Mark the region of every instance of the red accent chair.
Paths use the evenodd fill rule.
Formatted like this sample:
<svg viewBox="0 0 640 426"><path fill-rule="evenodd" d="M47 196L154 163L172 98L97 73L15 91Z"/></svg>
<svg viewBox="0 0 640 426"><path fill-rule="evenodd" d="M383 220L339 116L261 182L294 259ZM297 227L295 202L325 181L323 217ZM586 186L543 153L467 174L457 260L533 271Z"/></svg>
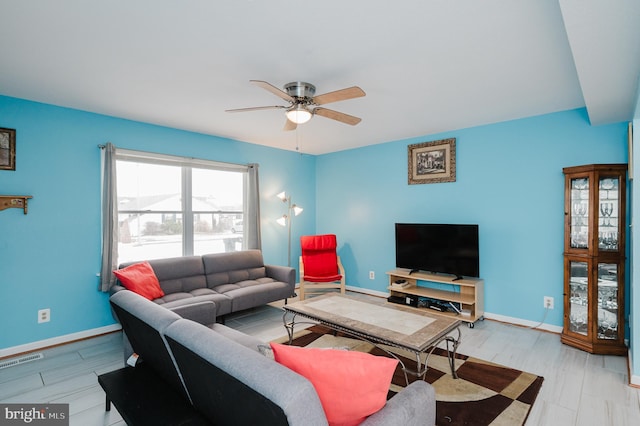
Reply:
<svg viewBox="0 0 640 426"><path fill-rule="evenodd" d="M345 294L345 272L339 256L336 251L337 245L336 235L332 234L324 234L326 235L304 236L301 237L301 254L299 263L300 277L300 300L304 300L307 294L313 293L317 293L316 289L340 289L341 294Z"/></svg>

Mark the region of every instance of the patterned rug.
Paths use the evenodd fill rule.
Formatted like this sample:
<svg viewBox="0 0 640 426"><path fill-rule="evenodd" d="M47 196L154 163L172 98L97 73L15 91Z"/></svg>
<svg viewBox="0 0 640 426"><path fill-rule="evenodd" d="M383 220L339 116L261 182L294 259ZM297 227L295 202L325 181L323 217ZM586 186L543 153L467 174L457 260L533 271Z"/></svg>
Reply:
<svg viewBox="0 0 640 426"><path fill-rule="evenodd" d="M455 363L458 379L452 379L446 351L437 347L428 360L428 369L425 380L434 386L437 400L436 415L437 426L454 425L474 425L511 426L524 424L543 382L543 377L513 369L457 353ZM306 347L341 348L360 351L382 356L390 356L385 351L370 344L339 333L335 336L326 327L314 326L309 329L297 332L294 337L293 345ZM399 366L393 378L388 397L389 398L406 386L405 376ZM415 355L395 348L384 347L393 352L410 368L415 368ZM275 342L284 343L289 339L283 338ZM418 379L409 375L410 382Z"/></svg>

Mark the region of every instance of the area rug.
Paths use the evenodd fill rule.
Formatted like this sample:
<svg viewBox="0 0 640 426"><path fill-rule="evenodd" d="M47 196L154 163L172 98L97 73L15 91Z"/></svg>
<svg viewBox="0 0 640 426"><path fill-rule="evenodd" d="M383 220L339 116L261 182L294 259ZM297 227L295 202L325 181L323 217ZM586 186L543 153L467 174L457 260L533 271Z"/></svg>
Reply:
<svg viewBox="0 0 640 426"><path fill-rule="evenodd" d="M428 369L425 380L434 386L436 393L436 425L441 426L449 425L506 426L523 425L527 418L544 380L543 377L510 368L461 354L457 354L455 363L458 379L452 378L446 351L437 347L428 360ZM383 350L368 343L352 338L340 333L335 336L331 330L321 326L314 326L294 334L292 345L306 347L328 347L355 350L381 356L391 356ZM399 366L394 375L388 396L390 398L406 386L405 376ZM393 352L411 369L415 366L415 354L386 346L384 348ZM279 343L286 343L289 339L284 338L275 340ZM413 376L409 375L409 382L419 380Z"/></svg>

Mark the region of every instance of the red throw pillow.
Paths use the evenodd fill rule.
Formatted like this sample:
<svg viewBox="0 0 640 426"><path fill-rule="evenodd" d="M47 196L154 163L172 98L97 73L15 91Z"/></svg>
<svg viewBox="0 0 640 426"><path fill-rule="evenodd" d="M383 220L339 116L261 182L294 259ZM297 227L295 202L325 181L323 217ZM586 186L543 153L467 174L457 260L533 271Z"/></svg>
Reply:
<svg viewBox="0 0 640 426"><path fill-rule="evenodd" d="M331 349L305 348L271 343L276 361L305 377L312 383L319 397L326 415L329 425L344 426L360 424L368 416L384 407L392 378L398 361L393 359L360 352Z"/></svg>
<svg viewBox="0 0 640 426"><path fill-rule="evenodd" d="M152 300L164 296L164 292L160 286L159 282L151 266L148 262L141 262L129 266L119 270L114 270L113 272L123 285L127 289L139 294L147 299Z"/></svg>

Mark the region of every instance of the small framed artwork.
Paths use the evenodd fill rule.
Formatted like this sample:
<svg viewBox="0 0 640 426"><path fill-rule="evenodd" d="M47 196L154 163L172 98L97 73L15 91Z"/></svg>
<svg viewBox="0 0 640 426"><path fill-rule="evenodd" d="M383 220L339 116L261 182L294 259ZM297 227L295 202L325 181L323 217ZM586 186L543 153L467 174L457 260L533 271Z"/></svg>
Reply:
<svg viewBox="0 0 640 426"><path fill-rule="evenodd" d="M15 170L16 137L16 130L14 129L0 128L0 170Z"/></svg>
<svg viewBox="0 0 640 426"><path fill-rule="evenodd" d="M415 144L408 146L408 184L424 184L431 183L452 182L456 182L456 139L453 138Z"/></svg>

